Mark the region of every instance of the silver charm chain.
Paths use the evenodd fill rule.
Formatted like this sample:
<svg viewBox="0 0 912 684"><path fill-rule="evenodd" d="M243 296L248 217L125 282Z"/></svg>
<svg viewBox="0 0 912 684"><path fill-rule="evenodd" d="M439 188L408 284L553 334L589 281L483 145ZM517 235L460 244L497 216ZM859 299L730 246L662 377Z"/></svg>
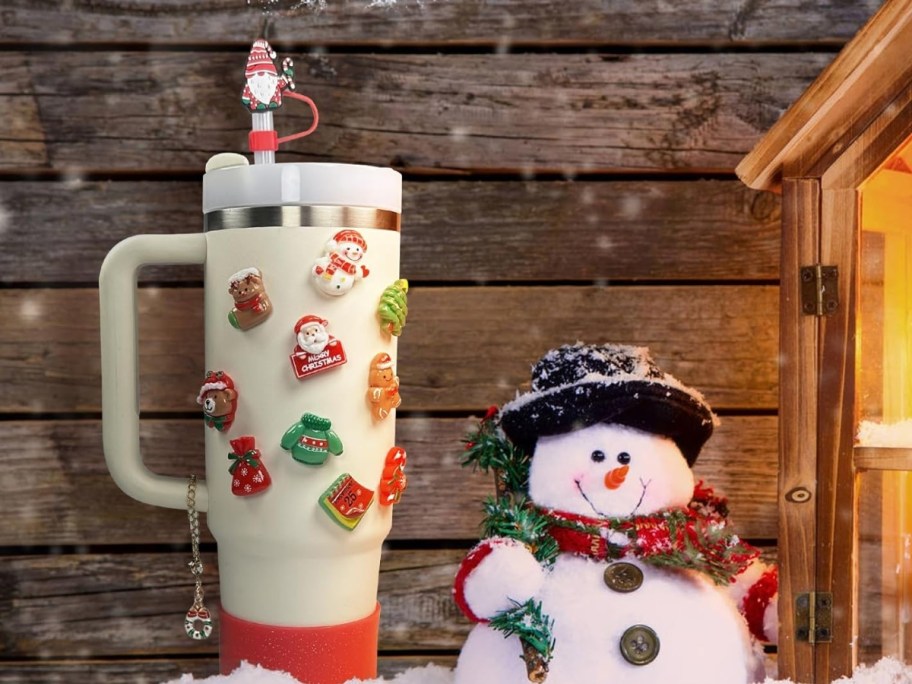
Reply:
<svg viewBox="0 0 912 684"><path fill-rule="evenodd" d="M195 584L194 601L185 618L185 632L196 641L208 638L212 632L212 621L211 616L203 601L204 595L202 584L202 577L204 569L199 549L200 534L199 527L199 518L195 503L196 485L196 476L192 474L189 481L186 501L191 537L191 546L192 558L188 565L195 578Z"/></svg>

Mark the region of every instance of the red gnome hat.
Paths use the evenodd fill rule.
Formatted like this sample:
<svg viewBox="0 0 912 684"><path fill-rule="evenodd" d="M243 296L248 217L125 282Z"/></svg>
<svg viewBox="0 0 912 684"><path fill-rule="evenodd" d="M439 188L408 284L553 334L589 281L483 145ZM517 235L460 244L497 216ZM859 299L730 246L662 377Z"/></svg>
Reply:
<svg viewBox="0 0 912 684"><path fill-rule="evenodd" d="M253 43L248 57L245 75L248 78L259 72L267 72L277 76L278 75L273 61L276 57L276 53L265 39L258 39Z"/></svg>

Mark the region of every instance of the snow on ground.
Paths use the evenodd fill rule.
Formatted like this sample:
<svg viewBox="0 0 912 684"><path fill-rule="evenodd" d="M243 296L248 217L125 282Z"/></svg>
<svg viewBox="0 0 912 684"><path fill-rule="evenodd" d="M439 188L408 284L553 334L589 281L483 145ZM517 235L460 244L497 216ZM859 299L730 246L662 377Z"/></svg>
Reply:
<svg viewBox="0 0 912 684"><path fill-rule="evenodd" d="M253 666L245 662L230 675L218 675L198 680L189 674L165 684L302 684L288 674L266 670L258 666ZM841 678L832 684L912 684L912 667L891 658L885 658L871 666L860 665L850 678ZM415 668L402 672L392 680L381 679L373 680L351 680L348 684L453 684L452 670L434 665L429 665L421 668ZM767 678L762 684L792 684L791 680L775 680Z"/></svg>

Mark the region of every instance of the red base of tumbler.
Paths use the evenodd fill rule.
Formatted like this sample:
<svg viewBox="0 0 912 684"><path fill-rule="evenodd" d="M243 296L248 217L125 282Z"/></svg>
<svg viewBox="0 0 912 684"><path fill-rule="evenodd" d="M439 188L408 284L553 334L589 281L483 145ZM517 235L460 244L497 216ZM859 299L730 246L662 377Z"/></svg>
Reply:
<svg viewBox="0 0 912 684"><path fill-rule="evenodd" d="M244 660L271 670L286 671L305 684L341 684L352 678L369 679L377 677L377 655L380 607L378 603L375 611L365 618L340 625L313 627L284 627L252 622L235 617L222 608L220 612L220 669L222 674L229 674Z"/></svg>

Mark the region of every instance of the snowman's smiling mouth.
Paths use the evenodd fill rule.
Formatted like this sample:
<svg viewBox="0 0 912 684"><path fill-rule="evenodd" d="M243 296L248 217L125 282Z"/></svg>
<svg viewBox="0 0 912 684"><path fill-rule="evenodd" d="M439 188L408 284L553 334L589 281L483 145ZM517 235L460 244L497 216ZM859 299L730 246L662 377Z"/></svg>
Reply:
<svg viewBox="0 0 912 684"><path fill-rule="evenodd" d="M574 482L579 492L588 505L592 508L593 511L598 517L603 518L610 517L598 510L593 503L586 494L582 488L580 479L575 479Z"/></svg>
<svg viewBox="0 0 912 684"><path fill-rule="evenodd" d="M582 497L598 517L603 518L611 517L599 510L586 494L581 485L581 479L573 479L576 487ZM645 481L641 478L639 479L642 489L641 495L636 505L630 515L632 516L636 514L643 502L648 487L651 483L651 480Z"/></svg>
<svg viewBox="0 0 912 684"><path fill-rule="evenodd" d="M642 478L640 478L640 483L642 487L642 492L639 500L633 510L631 515L636 515L636 514L643 502L648 487L651 482L651 480L644 482Z"/></svg>

